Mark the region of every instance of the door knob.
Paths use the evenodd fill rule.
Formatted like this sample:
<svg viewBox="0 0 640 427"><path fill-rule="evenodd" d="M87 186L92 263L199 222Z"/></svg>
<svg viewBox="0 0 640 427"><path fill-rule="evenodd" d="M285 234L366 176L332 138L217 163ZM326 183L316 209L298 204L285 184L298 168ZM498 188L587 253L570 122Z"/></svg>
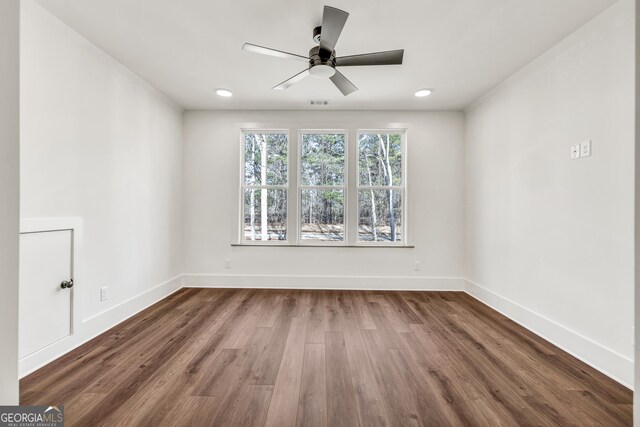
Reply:
<svg viewBox="0 0 640 427"><path fill-rule="evenodd" d="M60 287L63 289L72 288L73 286L73 279L68 280L70 281L65 281L61 282Z"/></svg>

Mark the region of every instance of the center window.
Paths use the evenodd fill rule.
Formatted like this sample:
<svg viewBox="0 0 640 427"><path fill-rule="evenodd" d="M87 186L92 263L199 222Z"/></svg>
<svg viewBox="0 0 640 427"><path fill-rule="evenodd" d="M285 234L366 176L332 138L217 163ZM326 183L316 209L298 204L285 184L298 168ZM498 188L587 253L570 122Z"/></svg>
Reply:
<svg viewBox="0 0 640 427"><path fill-rule="evenodd" d="M303 132L300 138L300 200L301 204L300 227L300 240L307 242L344 242L345 235L345 133L329 133Z"/></svg>

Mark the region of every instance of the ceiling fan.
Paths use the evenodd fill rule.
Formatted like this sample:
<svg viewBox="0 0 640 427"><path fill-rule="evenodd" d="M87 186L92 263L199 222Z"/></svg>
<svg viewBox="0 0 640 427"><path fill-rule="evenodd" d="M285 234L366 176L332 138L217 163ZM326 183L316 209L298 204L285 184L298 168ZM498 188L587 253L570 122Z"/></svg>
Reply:
<svg viewBox="0 0 640 427"><path fill-rule="evenodd" d="M359 89L335 68L337 67L350 66L383 65L391 65L402 64L404 49L339 57L336 56L335 46L349 15L347 12L328 6L324 6L322 25L313 29L313 40L320 45L310 49L308 57L247 43L243 44L243 49L251 52L274 56L280 58L297 60L308 63L308 68L272 88L280 90L286 89L310 75L319 78L329 78L341 92L345 96Z"/></svg>

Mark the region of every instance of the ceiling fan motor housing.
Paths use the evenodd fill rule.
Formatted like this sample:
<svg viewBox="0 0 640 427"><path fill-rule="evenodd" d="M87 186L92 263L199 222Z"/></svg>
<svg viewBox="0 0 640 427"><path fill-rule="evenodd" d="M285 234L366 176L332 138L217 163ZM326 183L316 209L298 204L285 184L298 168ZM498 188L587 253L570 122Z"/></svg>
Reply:
<svg viewBox="0 0 640 427"><path fill-rule="evenodd" d="M321 78L325 78L332 77L335 73L336 62L335 59L335 52L334 50L329 58L324 58L320 56L320 46L314 46L309 52L309 70L310 74L314 77Z"/></svg>

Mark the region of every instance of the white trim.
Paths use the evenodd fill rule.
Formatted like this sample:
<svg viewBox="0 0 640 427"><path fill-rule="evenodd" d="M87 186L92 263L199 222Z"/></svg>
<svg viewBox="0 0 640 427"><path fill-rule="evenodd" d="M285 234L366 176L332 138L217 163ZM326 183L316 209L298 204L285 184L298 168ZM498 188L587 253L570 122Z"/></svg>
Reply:
<svg viewBox="0 0 640 427"><path fill-rule="evenodd" d="M552 320L494 292L466 278L465 292L474 298L485 304L554 345L632 390L634 381L634 361Z"/></svg>
<svg viewBox="0 0 640 427"><path fill-rule="evenodd" d="M264 275L184 274L183 279L183 286L188 287L221 288L260 288L283 289L312 289L335 290L378 290L401 291L409 290L428 291L464 291L465 282L463 278L395 276L386 277L346 276Z"/></svg>
<svg viewBox="0 0 640 427"><path fill-rule="evenodd" d="M76 333L28 356L19 361L19 378L22 378L87 342L152 305L167 297L182 288L182 276L179 275L155 287L82 321Z"/></svg>
<svg viewBox="0 0 640 427"><path fill-rule="evenodd" d="M20 224L20 233L26 233L39 232L52 231L76 229L80 231L82 228L83 220L79 217L56 217L54 218L29 218L21 219Z"/></svg>
<svg viewBox="0 0 640 427"><path fill-rule="evenodd" d="M297 246L285 240L244 240L237 243L233 243L232 246Z"/></svg>
<svg viewBox="0 0 640 427"><path fill-rule="evenodd" d="M258 190L262 189L273 190L287 190L290 188L286 185L245 185L244 184L243 189L254 189Z"/></svg>

